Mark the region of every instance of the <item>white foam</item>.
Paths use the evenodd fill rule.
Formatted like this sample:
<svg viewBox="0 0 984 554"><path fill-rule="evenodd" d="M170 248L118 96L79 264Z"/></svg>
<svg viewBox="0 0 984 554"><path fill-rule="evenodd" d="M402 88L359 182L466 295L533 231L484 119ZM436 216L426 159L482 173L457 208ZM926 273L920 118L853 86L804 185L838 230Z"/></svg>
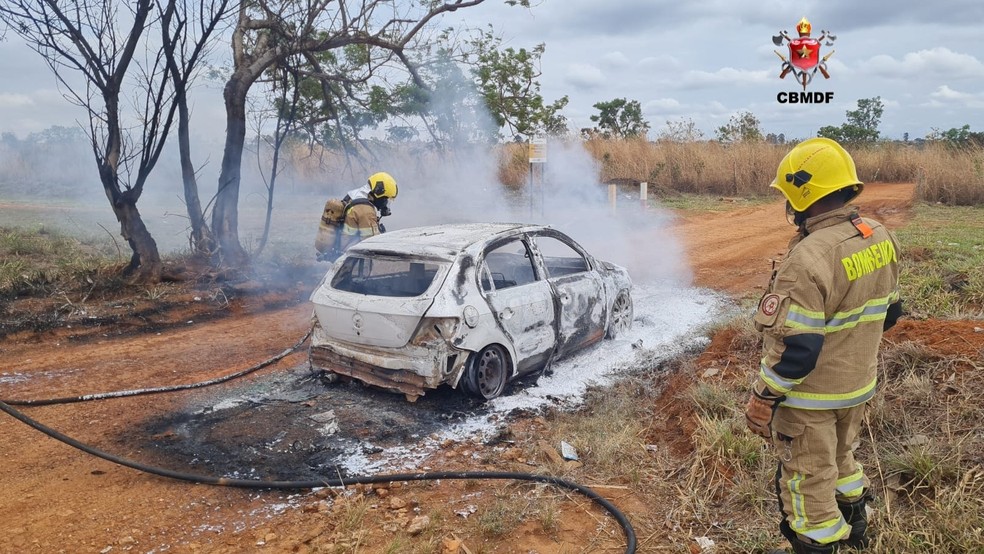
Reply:
<svg viewBox="0 0 984 554"><path fill-rule="evenodd" d="M643 358L651 360L672 357L709 340L701 332L707 325L726 318L734 307L728 298L713 291L675 285L667 282L638 285L633 290L634 320L632 329L616 340L608 340L554 364L551 375L542 377L535 383L489 402L490 411L469 417L450 426L446 430L411 447L403 446L388 448L370 456L360 452L341 458L338 463L353 475L360 475L414 468L444 441L483 440L497 433L504 415L516 409L536 410L548 405L560 404L572 408L580 404L588 388L593 385L603 386L612 383L626 370Z"/></svg>

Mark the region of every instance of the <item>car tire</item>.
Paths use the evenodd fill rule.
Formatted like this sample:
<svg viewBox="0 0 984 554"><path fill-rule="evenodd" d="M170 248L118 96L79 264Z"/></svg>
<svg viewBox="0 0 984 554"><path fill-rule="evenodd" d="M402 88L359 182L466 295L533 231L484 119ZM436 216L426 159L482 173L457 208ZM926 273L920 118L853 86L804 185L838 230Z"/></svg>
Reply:
<svg viewBox="0 0 984 554"><path fill-rule="evenodd" d="M625 334L632 327L633 317L633 305L631 296L628 290L623 290L618 293L612 305L608 328L606 334L606 338L614 339Z"/></svg>
<svg viewBox="0 0 984 554"><path fill-rule="evenodd" d="M508 355L503 347L499 345L490 345L471 355L463 381L465 390L472 395L487 400L495 398L501 395L505 389L509 374L509 368Z"/></svg>

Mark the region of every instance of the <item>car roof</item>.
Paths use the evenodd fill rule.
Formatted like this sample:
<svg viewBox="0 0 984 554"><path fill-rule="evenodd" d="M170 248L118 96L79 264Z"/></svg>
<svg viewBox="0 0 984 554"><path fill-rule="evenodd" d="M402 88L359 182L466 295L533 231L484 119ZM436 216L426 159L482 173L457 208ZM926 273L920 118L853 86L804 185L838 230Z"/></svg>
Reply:
<svg viewBox="0 0 984 554"><path fill-rule="evenodd" d="M469 223L465 224L449 224L411 228L396 230L373 236L353 246L350 251L384 251L431 256L436 256L447 259L454 259L460 252L477 243L483 243L502 235L507 235L519 230L530 231L544 228L544 226L513 223Z"/></svg>

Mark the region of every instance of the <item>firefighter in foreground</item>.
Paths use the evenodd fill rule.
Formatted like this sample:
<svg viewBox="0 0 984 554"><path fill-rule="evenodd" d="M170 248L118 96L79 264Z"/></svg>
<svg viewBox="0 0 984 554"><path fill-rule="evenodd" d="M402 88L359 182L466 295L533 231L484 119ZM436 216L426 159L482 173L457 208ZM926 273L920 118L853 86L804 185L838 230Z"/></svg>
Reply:
<svg viewBox="0 0 984 554"><path fill-rule="evenodd" d="M384 232L385 228L380 222L380 217L390 215L389 201L397 197L398 190L396 181L388 172L377 172L369 177L366 185L351 191L341 200L333 199L328 200L323 211L315 244L318 260L333 261L352 245L364 239Z"/></svg>
<svg viewBox="0 0 984 554"><path fill-rule="evenodd" d="M754 316L755 327L763 334L763 353L759 373L746 407L746 421L751 431L773 442L780 460L775 482L782 516L780 530L797 554L826 554L836 552L839 545L860 549L868 546L866 510L869 482L854 455L866 402L875 394L877 353L883 331L891 327L902 313L898 288L899 248L894 235L879 223L859 216L857 208L848 205L862 190L852 157L836 141L816 137L798 144L785 156L771 185L786 197L787 214L799 231L790 243L788 254L777 268Z"/></svg>

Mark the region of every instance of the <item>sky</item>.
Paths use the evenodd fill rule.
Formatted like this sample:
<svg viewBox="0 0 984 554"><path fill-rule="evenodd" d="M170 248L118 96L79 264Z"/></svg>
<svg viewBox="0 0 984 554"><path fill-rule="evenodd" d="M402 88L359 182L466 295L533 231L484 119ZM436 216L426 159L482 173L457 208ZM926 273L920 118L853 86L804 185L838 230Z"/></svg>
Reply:
<svg viewBox="0 0 984 554"><path fill-rule="evenodd" d="M784 133L788 139L813 136L821 126L844 124L846 111L856 108L858 99L879 96L886 107L879 130L888 138L923 137L935 128L944 130L969 124L972 130L984 131L984 30L984 3L977 0L846 1L708 0L697 2L654 0L534 0L532 9L505 6L504 0L486 0L482 5L450 13L440 24L483 28L490 23L508 46L530 48L541 42L547 47L542 60L541 92L548 103L566 94L571 100L565 111L573 129L592 126L593 104L618 98L640 101L654 139L667 122L691 118L708 138L739 111L751 111L761 122L763 133ZM73 125L82 113L64 98L46 64L10 32L0 49L0 132L12 132L21 137L52 125ZM818 75L806 90L835 93L831 104L782 104L777 101L778 92L803 90L788 77L780 81L781 62L773 50L788 53L785 45L777 48L770 39L783 29L795 37L795 24L805 15L814 26L814 38L824 29L838 37L832 46L822 46L822 56L834 51L828 62L829 81ZM195 94L196 117L208 123L202 127L220 134L223 127L220 86L206 83Z"/></svg>
<svg viewBox="0 0 984 554"><path fill-rule="evenodd" d="M758 117L764 133L784 133L788 138L813 136L821 126L844 124L846 111L856 109L858 99L880 96L885 106L880 131L889 138L923 137L934 128L948 129L970 123L972 130L984 131L984 1L977 0L821 1L733 0L669 1L663 0L535 0L533 9L510 8L500 1L490 0L477 7L455 12L461 22L490 22L503 37L505 46L528 48L542 42L547 46L542 61L541 93L548 102L567 94L571 101L565 112L575 128L590 127L595 103L620 98L639 101L655 135L669 120L692 119L708 138L733 115L746 109ZM804 16L813 24L813 38L824 28L837 37L832 46L822 46L821 55L835 51L828 61L829 81L818 74L806 90L834 92L830 105L779 104L778 92L802 90L789 76L780 81L781 61L773 51L789 54L786 45L776 48L771 38L782 30L795 37L795 25Z"/></svg>

